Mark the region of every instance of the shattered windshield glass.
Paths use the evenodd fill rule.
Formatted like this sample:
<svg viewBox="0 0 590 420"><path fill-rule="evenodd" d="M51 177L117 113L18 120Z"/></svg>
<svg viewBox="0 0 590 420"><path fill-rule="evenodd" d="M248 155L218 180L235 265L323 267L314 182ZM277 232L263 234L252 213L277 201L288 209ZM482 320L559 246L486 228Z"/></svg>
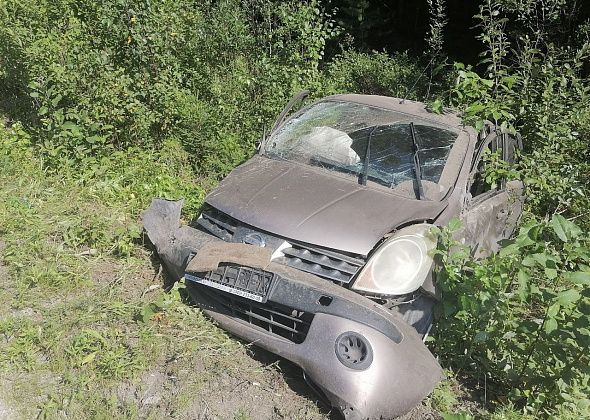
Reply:
<svg viewBox="0 0 590 420"><path fill-rule="evenodd" d="M410 122L414 123L423 180L438 183L452 145L457 137L458 133L426 121L393 111L350 102L324 101L315 104L290 120L270 138L265 148L265 153L268 157L288 160L324 168L361 178L366 164L368 180L389 187L393 187L407 180L413 180L415 176L413 169L413 149ZM370 141L369 161L365 163L368 141Z"/></svg>

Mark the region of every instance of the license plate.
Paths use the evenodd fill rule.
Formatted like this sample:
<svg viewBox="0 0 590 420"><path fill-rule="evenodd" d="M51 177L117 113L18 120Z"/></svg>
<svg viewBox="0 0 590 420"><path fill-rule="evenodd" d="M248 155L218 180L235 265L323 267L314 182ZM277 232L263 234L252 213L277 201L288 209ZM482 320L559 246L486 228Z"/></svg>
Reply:
<svg viewBox="0 0 590 420"><path fill-rule="evenodd" d="M272 273L246 267L228 266L220 267L216 270L208 273L203 277L188 273L184 274L186 279L210 287L245 298L259 302L265 302L272 285L274 276Z"/></svg>

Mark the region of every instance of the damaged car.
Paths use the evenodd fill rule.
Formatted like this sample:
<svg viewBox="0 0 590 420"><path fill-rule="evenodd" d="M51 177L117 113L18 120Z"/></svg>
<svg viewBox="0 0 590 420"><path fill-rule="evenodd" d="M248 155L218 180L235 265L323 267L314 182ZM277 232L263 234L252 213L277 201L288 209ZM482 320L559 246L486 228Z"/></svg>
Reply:
<svg viewBox="0 0 590 420"><path fill-rule="evenodd" d="M444 226L454 217L464 221L459 237L473 248L474 259L496 252L499 242L514 233L522 208L524 187L521 181L504 179L486 183L486 151L496 154L510 166L521 147L520 138L487 125L480 131L465 125L457 114L432 114L422 103L381 96L345 94L327 97L288 115L299 96L289 103L253 157L235 169L207 196L200 217L190 225L180 225L182 201L154 200L143 216L145 230L169 273L178 280L183 277L193 300L226 331L301 366L307 383L347 419L392 418L405 414L418 404L443 377L442 369L424 343L433 322L433 310L438 298L432 253L437 241L430 233L432 226Z"/></svg>

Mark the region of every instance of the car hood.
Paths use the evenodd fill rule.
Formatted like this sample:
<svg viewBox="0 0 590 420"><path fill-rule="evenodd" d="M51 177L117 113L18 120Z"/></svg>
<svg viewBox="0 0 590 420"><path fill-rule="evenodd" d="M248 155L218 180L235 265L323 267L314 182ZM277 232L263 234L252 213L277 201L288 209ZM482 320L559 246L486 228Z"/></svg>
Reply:
<svg viewBox="0 0 590 420"><path fill-rule="evenodd" d="M322 169L286 161L271 159L257 155L230 173L206 199L209 204L239 221L279 236L314 245L366 256L383 236L402 224L436 218L446 206L445 202L408 199L378 188L360 185L356 181Z"/></svg>

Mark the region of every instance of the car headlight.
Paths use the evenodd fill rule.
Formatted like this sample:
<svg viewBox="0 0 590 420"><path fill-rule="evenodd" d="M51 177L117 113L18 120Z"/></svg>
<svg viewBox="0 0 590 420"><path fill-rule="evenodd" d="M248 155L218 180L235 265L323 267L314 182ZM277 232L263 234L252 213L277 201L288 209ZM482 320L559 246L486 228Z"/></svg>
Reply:
<svg viewBox="0 0 590 420"><path fill-rule="evenodd" d="M400 295L410 293L418 289L427 278L433 265L431 252L436 246L436 241L430 233L431 224L418 224L401 229L379 247L363 268L351 289L381 295Z"/></svg>

